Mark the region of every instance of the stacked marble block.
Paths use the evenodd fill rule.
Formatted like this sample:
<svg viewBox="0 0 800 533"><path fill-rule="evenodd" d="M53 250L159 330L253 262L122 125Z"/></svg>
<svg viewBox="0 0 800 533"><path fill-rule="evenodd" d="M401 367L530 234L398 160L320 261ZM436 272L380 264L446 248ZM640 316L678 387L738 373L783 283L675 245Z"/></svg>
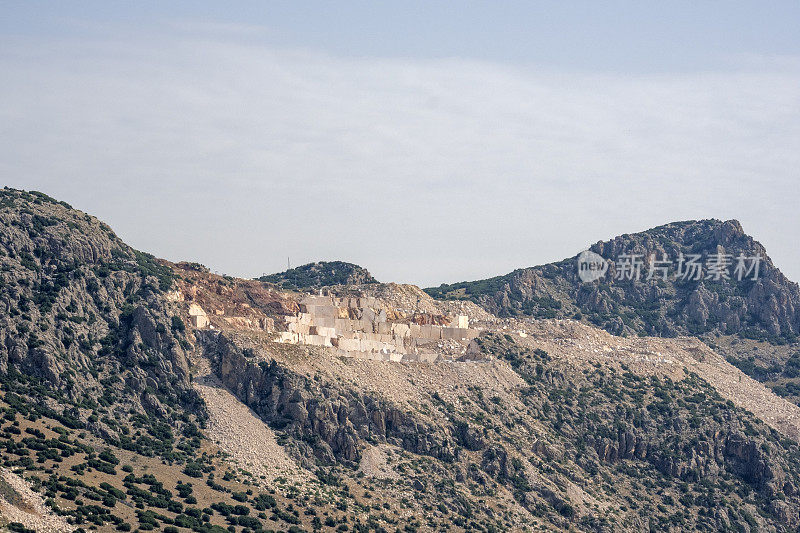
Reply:
<svg viewBox="0 0 800 533"><path fill-rule="evenodd" d="M477 336L479 330L469 329L467 316L457 316L448 327L408 323L387 320L386 311L376 299L370 297L348 298L334 298L327 296L309 296L300 302L300 314L285 317L287 330L279 333L278 342L329 347L344 355L376 360L433 362L437 357L437 353L429 347L441 340L468 341Z"/></svg>

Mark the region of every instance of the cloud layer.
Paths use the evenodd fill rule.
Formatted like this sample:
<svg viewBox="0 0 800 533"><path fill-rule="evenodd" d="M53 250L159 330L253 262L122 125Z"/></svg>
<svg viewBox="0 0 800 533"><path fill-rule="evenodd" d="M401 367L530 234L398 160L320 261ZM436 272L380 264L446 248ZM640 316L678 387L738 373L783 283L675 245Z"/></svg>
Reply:
<svg viewBox="0 0 800 533"><path fill-rule="evenodd" d="M528 65L495 64L456 58L436 60L356 58L254 45L215 33L203 39L173 36L142 41L132 38L43 44L20 40L1 43L0 64L5 79L0 88L0 174L8 185L46 191L106 220L132 245L171 259L196 259L221 272L249 276L283 269L289 256L294 265L318 259L343 259L363 264L380 280L432 284L478 278L573 255L595 241L685 218L736 218L767 247L777 264L793 279L800 279L800 215L797 209L800 154L800 68L794 59L739 58L719 72L638 75L560 71Z"/></svg>

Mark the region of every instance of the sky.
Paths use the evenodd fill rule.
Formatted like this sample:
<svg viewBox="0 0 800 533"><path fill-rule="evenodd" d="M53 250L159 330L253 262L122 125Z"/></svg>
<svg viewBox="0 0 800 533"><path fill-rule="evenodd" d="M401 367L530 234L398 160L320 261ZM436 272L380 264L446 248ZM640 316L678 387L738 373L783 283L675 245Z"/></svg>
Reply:
<svg viewBox="0 0 800 533"><path fill-rule="evenodd" d="M0 27L0 185L43 191L107 222L129 245L167 259L199 261L217 272L249 278L318 260L346 260L367 267L377 279L427 286L483 278L576 255L594 242L679 220L708 218L735 219L766 247L776 265L792 280L800 280L800 13L798 2L121 2L5 2Z"/></svg>

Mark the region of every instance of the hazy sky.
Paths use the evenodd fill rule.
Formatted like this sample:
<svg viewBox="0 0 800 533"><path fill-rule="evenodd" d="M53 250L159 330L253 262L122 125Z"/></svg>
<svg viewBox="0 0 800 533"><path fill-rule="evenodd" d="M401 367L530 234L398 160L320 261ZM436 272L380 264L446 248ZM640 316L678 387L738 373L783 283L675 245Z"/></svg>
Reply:
<svg viewBox="0 0 800 533"><path fill-rule="evenodd" d="M107 221L128 244L171 260L196 260L219 272L248 277L284 269L289 256L293 265L324 259L348 260L365 266L380 280L430 285L485 277L574 255L595 241L677 220L704 218L738 218L792 280L800 280L800 3L796 2L234 2L3 2L0 32L0 175L5 185L43 191Z"/></svg>

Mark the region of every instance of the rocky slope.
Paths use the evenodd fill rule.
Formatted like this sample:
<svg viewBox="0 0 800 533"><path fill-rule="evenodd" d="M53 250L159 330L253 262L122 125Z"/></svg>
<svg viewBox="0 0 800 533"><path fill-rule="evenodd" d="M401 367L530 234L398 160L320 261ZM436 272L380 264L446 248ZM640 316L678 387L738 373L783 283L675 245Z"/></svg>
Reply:
<svg viewBox="0 0 800 533"><path fill-rule="evenodd" d="M172 270L160 265L150 256L128 247L103 223L44 195L6 189L0 193L0 371L10 375L19 374L45 380L52 389L73 402L93 402L104 398L110 403L125 402L115 406L174 421L202 410L190 386L184 324L173 315L163 295L173 282ZM103 431L115 431L101 422L93 422Z"/></svg>
<svg viewBox="0 0 800 533"><path fill-rule="evenodd" d="M67 530L203 532L318 531L684 531L688 530L793 531L800 527L800 410L726 362L714 349L694 338L621 338L576 320L533 319L523 315L547 308L566 314L579 312L579 301L570 304L568 283L544 271L530 275L536 296L500 299L501 305L463 289L460 300L438 301L413 286L375 283L365 271L321 264L292 281L239 279L214 275L197 263L167 263L129 248L99 221L41 194L6 189L0 202L0 341L0 461L4 478L31 488L25 503L0 483L0 527L25 532L51 523ZM275 343L279 326L301 312L302 287L377 301L387 316L426 318L447 324L459 314L481 333L475 340L443 339L430 345L435 363L406 363L350 357L321 346ZM700 223L664 228L641 242L675 253L703 233ZM764 316L743 320L783 339L795 327L792 295ZM640 286L613 283L591 289L623 318L622 295L637 302ZM752 245L730 225L711 223L707 229L731 249ZM764 293L722 285L724 295L757 307ZM622 333L648 327L647 315L624 318ZM681 309L682 287L664 288L663 301ZM679 314L663 312L675 329L652 331L667 336L683 332ZM783 282L770 268L761 289L774 292ZM738 311L731 305L723 326L730 329ZM667 247L665 235L683 239L679 249ZM497 317L471 300L515 317ZM541 295L566 302L559 308ZM769 315L780 329L769 330Z"/></svg>
<svg viewBox="0 0 800 533"><path fill-rule="evenodd" d="M638 234L628 234L594 244L588 249L604 258L609 270L598 280L583 283L578 274L577 256L555 263L517 270L504 276L425 289L427 293L439 299L473 301L499 316L549 318L575 318L595 325L617 335L648 335L668 337L691 334L715 343L718 336L734 336L751 342L722 341L718 344L729 360L739 362L753 376L781 387L781 391L791 396L797 384L789 376L780 376L792 355L800 352L797 337L800 332L800 287L786 278L772 262L763 246L745 233L737 221L703 220L671 223ZM744 271L740 281L736 274L737 257L741 254L746 258L760 256L758 279ZM716 279L707 268L712 254L726 254L730 263L726 269L729 277ZM626 255L638 255L641 260L641 277L622 275L618 260ZM687 266L677 264L681 254L686 258L697 254L702 268L700 279L682 279ZM760 340L783 348L764 352L756 349ZM658 262L668 257L667 280L657 267L667 265L650 261L653 254ZM647 279L651 264L655 267L651 279Z"/></svg>
<svg viewBox="0 0 800 533"><path fill-rule="evenodd" d="M0 469L0 516L7 516L10 523L25 524L35 531L43 533L58 533L70 530L70 526L64 517L59 516L46 506L41 495L32 490L27 482L12 472L5 469Z"/></svg>
<svg viewBox="0 0 800 533"><path fill-rule="evenodd" d="M773 264L762 245L744 233L738 221L704 220L672 223L640 233L623 235L611 240L594 244L589 249L609 261L609 270L601 279L583 284L577 274L577 256L557 263L517 270L507 275L480 281L459 283L425 290L437 298L457 298L474 300L499 316L572 317L577 314L584 315L590 322L616 334L640 334L666 336L715 332L773 339L777 341L793 341L800 332L800 287L786 278ZM730 254L733 261L741 253L746 257L761 256L758 280L753 281L750 276L738 282L733 275L735 263L728 268L731 279L707 279L707 271L700 280L675 278L679 255L700 254L703 261L715 253ZM618 260L624 254L639 254L643 262L641 279L617 279ZM645 279L653 253L659 261L666 256L672 262L667 280L660 279L658 270L652 280Z"/></svg>
<svg viewBox="0 0 800 533"><path fill-rule="evenodd" d="M781 402L754 381L752 391L725 383L721 392L700 376L715 377L722 360L698 341L638 341L620 346L608 335L579 324L542 324L502 333L489 333L479 338L480 361L407 365L326 357L320 348L275 345L255 333L207 332L201 338L224 384L284 438L287 451L308 467L343 465L346 472L367 462L378 447L426 458L429 483L395 470L391 486L430 496L454 510L458 499L441 488L452 486L466 498L504 495L507 508L500 521L490 515L482 519L503 528L519 529L530 526L599 530L688 529L788 529L798 526L799 451L796 440L800 409L784 401L781 409L759 411L776 430L741 408L765 394ZM729 364L726 371L747 379Z"/></svg>

